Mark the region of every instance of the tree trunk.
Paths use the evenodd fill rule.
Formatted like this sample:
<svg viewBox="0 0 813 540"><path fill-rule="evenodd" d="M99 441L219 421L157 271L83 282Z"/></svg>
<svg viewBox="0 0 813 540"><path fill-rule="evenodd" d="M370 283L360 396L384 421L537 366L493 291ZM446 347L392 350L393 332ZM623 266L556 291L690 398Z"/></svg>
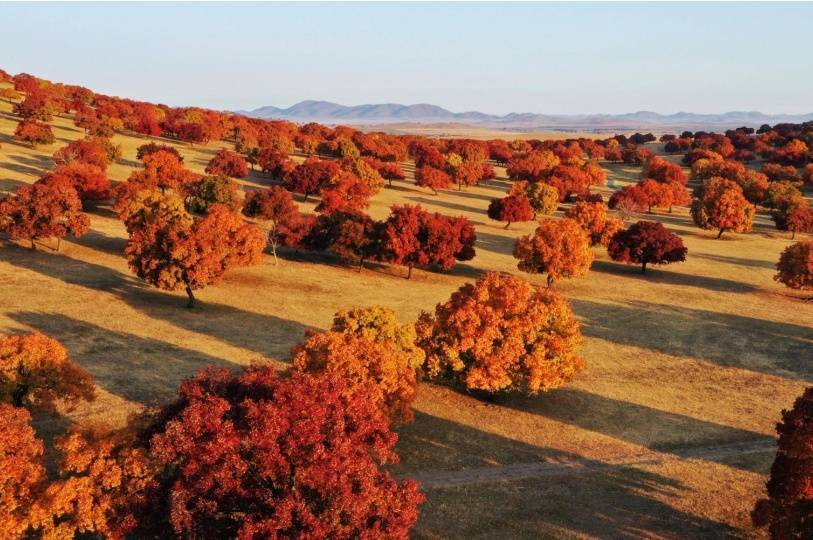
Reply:
<svg viewBox="0 0 813 540"><path fill-rule="evenodd" d="M57 237L57 246L56 251L58 252L60 251L61 243L61 237Z"/></svg>
<svg viewBox="0 0 813 540"><path fill-rule="evenodd" d="M438 191L433 187L431 188L432 190L434 195L436 196L438 195Z"/></svg>
<svg viewBox="0 0 813 540"><path fill-rule="evenodd" d="M549 274L547 276L547 286L550 287L552 286L554 282L554 278Z"/></svg>
<svg viewBox="0 0 813 540"><path fill-rule="evenodd" d="M187 284L185 289L186 293L188 296L188 302L186 306L189 310L190 309L194 308L195 304L195 299L192 288Z"/></svg>
<svg viewBox="0 0 813 540"><path fill-rule="evenodd" d="M310 193L305 192L304 195L304 197L303 202L307 202L309 194Z"/></svg>
<svg viewBox="0 0 813 540"><path fill-rule="evenodd" d="M411 265L409 266L408 267L408 272L407 279L411 279L411 276L413 267Z"/></svg>
<svg viewBox="0 0 813 540"><path fill-rule="evenodd" d="M647 261L643 261L642 266L641 273L644 274L645 274L646 270Z"/></svg>
<svg viewBox="0 0 813 540"><path fill-rule="evenodd" d="M511 223L509 220L504 228L505 229L507 230L509 227Z"/></svg>
<svg viewBox="0 0 813 540"><path fill-rule="evenodd" d="M716 238L719 239L720 239L723 234L725 230L725 228L720 228L720 230Z"/></svg>
<svg viewBox="0 0 813 540"><path fill-rule="evenodd" d="M795 235L796 231L794 229L792 232L791 240L794 240L795 239Z"/></svg>
<svg viewBox="0 0 813 540"><path fill-rule="evenodd" d="M36 251L35 240L33 237L31 240L31 244L30 249Z"/></svg>
<svg viewBox="0 0 813 540"><path fill-rule="evenodd" d="M12 404L16 407L22 407L24 404L25 398L28 393L28 385L24 384L20 384L20 385L16 387L12 394Z"/></svg>

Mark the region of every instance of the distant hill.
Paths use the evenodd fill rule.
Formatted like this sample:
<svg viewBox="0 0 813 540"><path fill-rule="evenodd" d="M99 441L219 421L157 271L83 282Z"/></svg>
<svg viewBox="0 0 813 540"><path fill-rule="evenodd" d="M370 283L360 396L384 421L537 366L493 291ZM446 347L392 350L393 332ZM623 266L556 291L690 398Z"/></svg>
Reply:
<svg viewBox="0 0 813 540"><path fill-rule="evenodd" d="M274 118L302 122L314 121L329 124L354 124L427 123L454 122L508 129L538 130L542 129L600 131L639 129L677 129L724 128L793 122L813 121L813 113L794 115L770 115L755 111L734 111L717 114L701 114L682 112L667 115L646 111L613 115L603 114L581 115L551 115L532 113L512 113L502 116L473 111L456 113L435 105L427 104L404 105L392 103L349 106L325 101L305 100L285 109L272 106L265 106L249 111L236 111L242 114L260 118Z"/></svg>

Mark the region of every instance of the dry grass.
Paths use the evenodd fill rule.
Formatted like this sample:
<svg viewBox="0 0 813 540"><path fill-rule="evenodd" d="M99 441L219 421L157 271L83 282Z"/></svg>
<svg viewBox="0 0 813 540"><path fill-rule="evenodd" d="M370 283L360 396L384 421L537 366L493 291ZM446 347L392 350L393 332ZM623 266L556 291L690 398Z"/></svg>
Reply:
<svg viewBox="0 0 813 540"><path fill-rule="evenodd" d="M770 439L781 408L788 407L813 376L813 307L772 281L772 266L790 238L773 230L763 216L755 233L714 239L714 233L694 228L685 208L652 216L682 236L690 251L687 262L640 275L637 268L612 263L602 251L587 278L559 284L583 322L588 369L570 387L532 398L517 396L497 405L484 403L445 387L422 384L415 423L401 429L399 473L465 470L544 460L601 464L628 455L650 456L643 460L577 475L568 474L430 490L416 534L428 538L535 538L540 536L689 538L759 535L750 528L748 513L761 492L772 453L686 458L686 448ZM496 179L481 186L432 196L406 181L384 190L374 199L371 214L382 218L392 203L417 203L444 213L465 215L475 222L478 235L478 257L447 274L418 273L408 282L402 268L365 269L361 274L321 257L291 257L229 274L222 285L200 291L200 309L186 311L181 294L163 293L131 277L122 255L126 232L105 204L92 211L92 233L75 241L64 242L60 254L41 246L37 252L8 243L0 247L0 333L40 330L64 342L76 360L96 377L101 393L99 400L70 414L70 420L121 422L134 407L170 398L179 381L206 365L239 366L263 357L285 363L291 346L300 340L306 327L327 328L336 309L377 303L394 309L403 321L411 320L486 270L516 271L511 252L514 238L533 229L532 223L514 225L507 231L484 215L488 200L505 192L506 180ZM32 150L9 141L15 124L8 104L0 102L0 191L33 181L51 165L52 151L83 134L64 118L54 120L57 144ZM117 134L125 158L109 170L113 179L123 180L135 164L135 148L145 140ZM177 145L189 167L200 172L220 144L197 147ZM635 180L638 168L608 165L614 187ZM248 188L268 183L259 173L242 183ZM59 420L44 428L53 432L65 424Z"/></svg>

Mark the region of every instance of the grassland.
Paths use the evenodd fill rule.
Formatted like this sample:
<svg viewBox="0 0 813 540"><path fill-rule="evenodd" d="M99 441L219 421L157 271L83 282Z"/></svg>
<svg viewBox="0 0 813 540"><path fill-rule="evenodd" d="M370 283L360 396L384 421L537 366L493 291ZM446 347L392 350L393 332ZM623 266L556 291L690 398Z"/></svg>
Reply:
<svg viewBox="0 0 813 540"><path fill-rule="evenodd" d="M512 397L498 404L485 403L441 385L421 384L414 423L400 429L398 473L426 481L428 498L414 535L421 538L537 538L541 536L621 538L758 537L747 516L762 489L772 458L773 427L779 415L813 378L813 306L772 281L774 262L791 241L762 215L754 233L714 239L715 233L695 229L685 208L651 216L681 236L689 249L688 261L640 276L637 269L612 262L601 249L588 277L558 284L582 321L588 370L567 387L538 397ZM199 292L200 308L186 311L182 294L161 293L132 277L122 256L126 232L107 204L91 209L92 231L84 237L64 242L59 253L42 244L37 251L9 243L0 244L0 334L38 329L64 342L78 363L96 376L100 398L56 421L40 420L39 427L46 435L62 429L67 422L122 422L130 411L171 397L179 381L206 365L237 367L262 358L284 365L306 328L326 329L336 309L377 303L394 309L403 321L409 321L488 269L518 273L511 252L515 237L533 231L533 223L512 225L507 231L484 215L489 200L504 193L508 182L502 177L462 192L448 191L436 197L415 187L409 178L375 196L370 214L383 218L392 203L419 203L431 210L468 216L478 228L477 258L445 274L417 272L407 281L404 269L383 267L357 272L323 256L285 256L276 267L269 256L262 265L229 273L222 285ZM0 192L31 182L51 166L52 151L83 134L67 118L53 121L57 144L32 150L10 140L16 122L6 102L0 104ZM108 171L113 180L124 180L136 165L135 150L145 139L116 135L125 157ZM169 142L181 151L189 168L201 172L220 144L192 147ZM636 180L639 168L605 163L611 179L606 191ZM269 184L263 174L253 174L241 183L245 190ZM542 276L525 276L542 285Z"/></svg>

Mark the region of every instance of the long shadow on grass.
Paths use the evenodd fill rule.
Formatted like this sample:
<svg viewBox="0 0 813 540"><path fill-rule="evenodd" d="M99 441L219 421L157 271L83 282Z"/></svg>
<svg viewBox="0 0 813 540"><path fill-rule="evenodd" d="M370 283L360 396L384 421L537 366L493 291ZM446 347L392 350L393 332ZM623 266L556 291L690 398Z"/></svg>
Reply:
<svg viewBox="0 0 813 540"><path fill-rule="evenodd" d="M565 388L536 397L510 396L502 405L519 410L533 413L654 450L682 456L694 448L709 447L738 443L761 443L770 441L774 438L759 433L702 420L683 415L606 397L576 389ZM762 468L750 463L731 463L730 459L716 458L711 460L747 470L762 473Z"/></svg>
<svg viewBox="0 0 813 540"><path fill-rule="evenodd" d="M696 287L719 292L751 292L757 290L755 286L742 282L720 278L692 274L692 275L675 272L662 268L650 266L645 274L641 274L639 265L629 265L600 260L595 260L591 267L591 271L608 274L628 276L655 284L662 283L674 285Z"/></svg>
<svg viewBox="0 0 813 540"><path fill-rule="evenodd" d="M744 316L637 301L631 301L620 304L607 304L574 298L572 305L583 322L583 334L612 342L654 350L665 354L691 357L725 366L751 370L778 376L804 380L813 380L813 364L810 360L813 349L813 329L803 326L762 320Z"/></svg>
<svg viewBox="0 0 813 540"><path fill-rule="evenodd" d="M516 239L523 235L518 231L513 232L516 237L512 238L487 232L481 229L476 232L477 235L476 248L504 255L512 256Z"/></svg>
<svg viewBox="0 0 813 540"><path fill-rule="evenodd" d="M165 293L152 288L133 277L107 267L56 254L47 254L11 245L0 248L0 261L75 285L113 295L152 318L163 320L190 331L212 336L224 342L254 351L260 355L283 359L288 357L291 346L300 341L306 328L303 324L267 314L246 311L228 305L206 301L205 289L200 295L199 306L192 310L184 309L185 298L178 294Z"/></svg>
<svg viewBox="0 0 813 540"><path fill-rule="evenodd" d="M776 264L775 262L744 258L702 253L692 253L691 257L703 258L711 261L755 268L775 269Z"/></svg>
<svg viewBox="0 0 813 540"><path fill-rule="evenodd" d="M170 344L163 341L111 330L61 314L36 312L16 312L8 315L11 319L36 329L60 341L70 352L71 357L81 366L92 374L97 384L112 393L132 401L150 405L157 404L173 398L176 394L179 383L207 366L233 368L237 365L214 356Z"/></svg>
<svg viewBox="0 0 813 540"><path fill-rule="evenodd" d="M421 517L415 531L417 537L442 538L531 538L582 535L604 538L666 537L671 538L717 538L735 535L736 531L726 524L678 510L661 500L679 500L686 488L680 481L630 466L605 466L601 462L563 451L530 445L418 412L415 422L401 430L398 448L403 461L397 471L407 477L412 473L428 482L437 477L429 471L457 470L474 467L479 468L509 463L575 463L590 469L576 474L564 467L560 475L471 484L454 487L439 487L426 490L428 499L421 509Z"/></svg>
<svg viewBox="0 0 813 540"><path fill-rule="evenodd" d="M407 199L425 206L437 206L460 212L464 212L476 214L486 214L483 209L451 202L440 197L431 198L419 196L408 196Z"/></svg>

